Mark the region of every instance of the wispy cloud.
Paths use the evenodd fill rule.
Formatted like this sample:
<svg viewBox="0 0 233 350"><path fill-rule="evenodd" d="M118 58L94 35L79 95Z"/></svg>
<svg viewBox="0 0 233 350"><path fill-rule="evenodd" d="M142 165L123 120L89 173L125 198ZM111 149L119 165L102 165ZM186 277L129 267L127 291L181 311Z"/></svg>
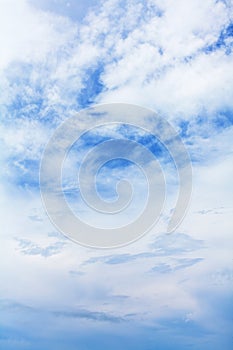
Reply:
<svg viewBox="0 0 233 350"><path fill-rule="evenodd" d="M178 233L174 233L170 235L168 234L163 234L156 237L153 243L151 243L149 251L142 252L137 254L125 254L105 255L91 258L87 260L84 264L94 264L98 262L101 263L112 265L118 264L131 263L136 260L151 259L159 257L167 257L177 255L181 255L189 252L193 252L201 249L205 247L204 241L195 239L190 236L186 234ZM179 260L178 265L175 269L175 270L180 268L178 266L183 267L190 266L195 263L202 260L200 257L195 259L184 259Z"/></svg>
<svg viewBox="0 0 233 350"><path fill-rule="evenodd" d="M113 322L113 323L117 322L122 322L125 320L121 317L114 316L103 312L94 312L86 310L79 310L75 311L73 310L71 311L54 311L53 314L57 317L67 318L80 319L86 319L94 321Z"/></svg>
<svg viewBox="0 0 233 350"><path fill-rule="evenodd" d="M204 260L203 258L184 258L182 259L175 259L177 260L173 261L173 264L161 263L153 267L151 271L153 272L160 273L169 273L174 272L178 270L193 266L194 265Z"/></svg>
<svg viewBox="0 0 233 350"><path fill-rule="evenodd" d="M186 252L190 252L204 248L205 244L203 240L200 240L196 239L189 235L184 233L178 233L176 232L170 235L166 234L164 234L159 236L155 238L155 240L151 245L151 246L155 251L157 255L170 255L181 254Z"/></svg>
<svg viewBox="0 0 233 350"><path fill-rule="evenodd" d="M63 248L66 244L65 242L56 242L53 244L43 247L27 239L23 239L17 238L16 239L18 242L20 252L26 255L38 255L46 258L57 254L62 253L61 252Z"/></svg>

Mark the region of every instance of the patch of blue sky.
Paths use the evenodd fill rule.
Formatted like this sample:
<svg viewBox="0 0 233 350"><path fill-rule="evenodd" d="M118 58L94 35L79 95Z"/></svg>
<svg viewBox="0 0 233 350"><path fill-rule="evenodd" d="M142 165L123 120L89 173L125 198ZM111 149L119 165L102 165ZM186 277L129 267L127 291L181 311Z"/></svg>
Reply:
<svg viewBox="0 0 233 350"><path fill-rule="evenodd" d="M171 158L165 147L156 136L148 132L143 130L138 127L133 125L123 124L124 125L120 125L118 129L120 134L128 139L136 142L139 143L148 149L153 153L156 158L161 159L171 160Z"/></svg>
<svg viewBox="0 0 233 350"><path fill-rule="evenodd" d="M231 23L221 31L217 40L213 43L204 48L204 52L209 53L216 51L220 49L225 49L225 54L229 55L230 54L231 54L233 47L233 43L232 41L230 42L227 41L228 39L233 37L233 23Z"/></svg>
<svg viewBox="0 0 233 350"><path fill-rule="evenodd" d="M17 349L21 349L23 350L28 348L32 345L31 338L30 336L29 338L29 334L26 334L26 330L22 331L22 329L18 329L14 327L10 326L5 326L1 325L0 342L0 347L4 349L10 350Z"/></svg>
<svg viewBox="0 0 233 350"><path fill-rule="evenodd" d="M91 130L82 134L80 138L74 143L70 149L70 152L74 152L73 154L82 150L88 151L92 147L96 146L102 142L115 139L127 139L141 144L151 151L155 156L159 158L163 158L167 155L167 151L160 141L153 135L148 133L136 126L127 124L117 124L110 129L103 126L96 127L94 130Z"/></svg>
<svg viewBox="0 0 233 350"><path fill-rule="evenodd" d="M165 148L161 142L153 135L136 126L127 124L123 124L118 127L119 133L126 137L130 140L137 142L141 144L151 151L156 157L160 158L164 157L167 153Z"/></svg>
<svg viewBox="0 0 233 350"><path fill-rule="evenodd" d="M126 124L120 126L116 124L113 128L109 129L103 126L97 128L93 131L86 132L74 144L71 148L64 163L63 174L63 188L65 191L67 201L72 201L77 199L78 191L74 186L78 186L77 177L82 161L85 157L85 155L97 145L105 141L116 139L126 139L134 141L141 144L150 151L161 164L161 166L165 165L165 170L167 176L172 168L176 172L176 169L171 156L162 144L152 135L137 127ZM127 152L127 148L125 148L121 151L127 156L124 158L120 158L109 160L101 167L96 175L96 186L97 190L102 197L108 200L115 200L117 195L116 192L116 186L117 182L124 179L134 183L134 187L136 183L138 183L137 190L145 191L147 188L147 183L143 172L137 165L130 161L130 156Z"/></svg>
<svg viewBox="0 0 233 350"><path fill-rule="evenodd" d="M212 311L216 316L218 319L224 318L230 322L229 326L233 327L233 299L232 286L229 284L224 284L224 288L212 288L212 292L209 294L207 294L205 289L199 290L198 293L198 297L202 299L200 300L206 301L206 305L208 305L212 310Z"/></svg>
<svg viewBox="0 0 233 350"><path fill-rule="evenodd" d="M181 120L179 124L180 131L179 133L182 138L186 138L188 137L189 125L189 121L185 120Z"/></svg>
<svg viewBox="0 0 233 350"><path fill-rule="evenodd" d="M118 195L116 190L116 186L119 181L124 180L131 182L132 187L134 188L133 191L139 190L139 189L146 187L146 180L143 174L139 168L134 165L134 163L126 159L115 159L108 162L103 166L99 169L96 178L96 189L103 199L112 201L117 199ZM132 177L134 177L136 184L132 184ZM143 196L141 196L141 200L143 200ZM143 187L143 180L145 186Z"/></svg>
<svg viewBox="0 0 233 350"><path fill-rule="evenodd" d="M111 140L112 138L111 134L107 135L103 127L103 134L100 132L101 128L99 127L92 130L88 131L82 134L77 141L73 144L69 150L71 156L77 157L77 161L80 157L78 156L80 155L82 151L87 151L86 152L92 149L92 148L105 141Z"/></svg>
<svg viewBox="0 0 233 350"><path fill-rule="evenodd" d="M226 108L222 107L221 110L217 110L211 115L204 111L201 112L195 116L194 115L191 121L183 119L178 122L179 133L182 138L187 145L191 145L193 142L193 136L199 137L202 139L210 139L214 134L218 134L226 129L231 127L233 123L233 110ZM198 156L191 153L191 159L196 160Z"/></svg>
<svg viewBox="0 0 233 350"><path fill-rule="evenodd" d="M102 65L100 65L94 68L93 67L89 68L85 71L85 75L83 80L83 84L84 86L80 91L77 97L77 101L80 108L86 108L90 106L95 100L96 96L100 94L103 91L104 87L103 83L101 81L101 75L103 71L103 69Z"/></svg>
<svg viewBox="0 0 233 350"><path fill-rule="evenodd" d="M233 110L227 109L223 110L222 110L218 112L217 112L213 119L214 126L218 131L218 132L224 129L231 127L233 124Z"/></svg>
<svg viewBox="0 0 233 350"><path fill-rule="evenodd" d="M27 159L23 159L21 160L17 157L13 157L9 159L8 158L7 171L4 173L3 171L2 177L10 183L15 185L19 188L30 188L35 190L39 190L39 170L40 164L39 160Z"/></svg>
<svg viewBox="0 0 233 350"><path fill-rule="evenodd" d="M101 1L91 0L83 0L79 1L75 0L68 0L70 1L64 0L29 0L32 5L44 11L47 11L55 14L58 15L67 17L71 20L75 22L81 22L85 17L90 9L95 8L99 5L100 5Z"/></svg>
<svg viewBox="0 0 233 350"><path fill-rule="evenodd" d="M171 318L162 318L159 320L159 324L163 327L169 329L171 329L171 333L175 334L176 332L178 337L185 333L186 337L187 342L187 338L191 337L192 338L196 336L200 337L204 342L204 336L208 335L212 335L212 332L206 328L196 322L191 320L187 320L181 312L180 313L180 314L175 317Z"/></svg>

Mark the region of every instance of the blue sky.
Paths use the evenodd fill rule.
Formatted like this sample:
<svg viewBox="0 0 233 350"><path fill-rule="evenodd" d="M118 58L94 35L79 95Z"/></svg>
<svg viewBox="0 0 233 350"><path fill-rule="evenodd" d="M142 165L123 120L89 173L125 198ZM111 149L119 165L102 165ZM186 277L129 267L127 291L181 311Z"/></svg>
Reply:
<svg viewBox="0 0 233 350"><path fill-rule="evenodd" d="M81 350L110 349L164 350L171 349L232 349L232 313L233 277L232 254L233 241L232 212L233 62L233 1L195 0L146 0L67 1L59 0L0 0L0 108L1 182L0 191L2 231L1 229L0 346L3 350L18 349L77 349ZM82 247L69 240L55 229L48 218L40 198L39 177L40 160L45 146L57 127L78 111L96 104L117 102L135 104L157 111L161 117L169 121L182 138L191 157L193 169L193 191L187 214L178 229L170 235L165 232L177 190L177 182L174 176L175 167L163 146L155 141L154 137L134 127L101 128L86 134L73 146L65 164L63 185L66 190L66 199L83 218L99 225L101 221L96 214L90 215L79 202L74 205L76 176L81 157L96 144L110 138L127 138L138 142L150 149L163 165L168 186L167 202L158 225L136 242L121 248L105 250ZM119 178L131 178L135 189L132 215L140 211L145 199L145 182L138 169L128 162L120 160L107 164L99 173L98 191L106 200L115 199L115 185ZM85 120L80 120L80 124L85 125ZM131 122L138 123L133 116Z"/></svg>

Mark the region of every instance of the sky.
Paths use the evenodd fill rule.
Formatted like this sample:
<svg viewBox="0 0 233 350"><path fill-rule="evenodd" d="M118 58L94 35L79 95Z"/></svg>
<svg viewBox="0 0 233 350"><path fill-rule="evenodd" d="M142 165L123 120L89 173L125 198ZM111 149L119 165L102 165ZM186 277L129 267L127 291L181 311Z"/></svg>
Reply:
<svg viewBox="0 0 233 350"><path fill-rule="evenodd" d="M1 203L0 266L0 348L5 350L18 349L96 350L100 349L145 350L206 350L231 349L233 341L233 267L232 263L233 231L232 217L233 205L232 167L233 109L233 2L229 0L149 0L145 1L131 0L75 0L0 0L0 156L1 172L0 199ZM80 245L66 237L51 223L41 199L39 176L42 156L45 148L57 128L75 117L81 130L89 125L81 111L102 104L117 104L135 105L158 114L163 121L168 121L187 149L192 165L192 195L183 221L172 233L167 233L167 227L177 196L177 170L166 148L149 132L139 128L141 119L132 114L132 125L101 126L85 134L73 144L64 162L62 184L66 201L77 216L97 227L121 226L134 219L142 211L147 199L145 174L129 160L117 159L100 168L96 178L96 187L102 199L109 203L117 198L116 183L125 178L134 188L132 205L114 222L87 209L79 199L77 188L77 174L82 158L103 141L128 139L150 150L160 163L166 177L166 201L159 222L135 242L117 248L101 249ZM98 113L93 116L94 124L102 120ZM155 121L152 117L148 129L153 130Z"/></svg>

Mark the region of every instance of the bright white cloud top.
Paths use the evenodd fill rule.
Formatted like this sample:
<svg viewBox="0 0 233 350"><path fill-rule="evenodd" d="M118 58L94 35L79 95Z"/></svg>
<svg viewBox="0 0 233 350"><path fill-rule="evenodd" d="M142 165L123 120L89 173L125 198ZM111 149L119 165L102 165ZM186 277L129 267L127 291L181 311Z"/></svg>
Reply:
<svg viewBox="0 0 233 350"><path fill-rule="evenodd" d="M232 349L232 284L233 278L232 255L232 218L233 57L233 1L192 0L164 1L74 1L0 0L0 83L1 181L2 222L1 245L1 329L0 344L3 349L127 349L186 349L191 346L195 349ZM95 250L78 246L58 233L49 221L42 205L39 190L39 169L42 152L51 135L59 125L80 110L98 103L112 103L116 102L137 104L156 111L170 122L182 138L191 156L193 167L193 194L188 213L178 230L168 236L165 231L169 211L163 218L161 225L133 244L114 250ZM126 164L115 164L116 167L103 169L100 186L104 196L108 199L115 194L103 179L110 178L113 169L116 178L124 173ZM129 130L107 130L112 135L128 133L148 147L152 145L152 140L145 135L138 135L135 129ZM67 190L73 186L72 160L77 156L74 148L68 161L65 176ZM102 131L79 143L80 154L105 136ZM173 180L173 170L168 163L166 168L171 189L177 185ZM127 165L127 171L135 171Z"/></svg>

